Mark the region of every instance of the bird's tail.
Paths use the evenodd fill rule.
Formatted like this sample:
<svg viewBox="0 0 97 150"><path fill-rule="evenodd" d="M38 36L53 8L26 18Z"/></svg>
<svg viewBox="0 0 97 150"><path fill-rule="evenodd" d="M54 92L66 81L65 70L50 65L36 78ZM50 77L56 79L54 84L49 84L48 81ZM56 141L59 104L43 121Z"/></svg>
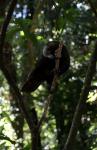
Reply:
<svg viewBox="0 0 97 150"><path fill-rule="evenodd" d="M24 92L30 93L31 92L36 90L41 83L37 77L36 79L36 77L31 75L30 77L29 75L29 77L22 87L21 91Z"/></svg>

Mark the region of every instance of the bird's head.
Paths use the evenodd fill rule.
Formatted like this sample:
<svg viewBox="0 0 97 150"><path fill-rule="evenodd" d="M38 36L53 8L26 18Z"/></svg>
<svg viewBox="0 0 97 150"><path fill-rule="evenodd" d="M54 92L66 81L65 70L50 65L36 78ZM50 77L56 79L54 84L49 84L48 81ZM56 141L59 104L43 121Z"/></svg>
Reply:
<svg viewBox="0 0 97 150"><path fill-rule="evenodd" d="M48 58L53 59L55 56L55 51L59 46L59 41L50 41L50 43L49 41L45 47L44 45L43 52L43 56Z"/></svg>

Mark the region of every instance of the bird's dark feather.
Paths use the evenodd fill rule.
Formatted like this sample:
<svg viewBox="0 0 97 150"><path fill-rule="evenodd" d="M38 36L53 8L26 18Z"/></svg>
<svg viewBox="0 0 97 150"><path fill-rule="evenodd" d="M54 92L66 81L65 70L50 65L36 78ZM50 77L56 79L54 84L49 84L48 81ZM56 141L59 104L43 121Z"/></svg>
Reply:
<svg viewBox="0 0 97 150"><path fill-rule="evenodd" d="M53 59L51 59L47 57L44 57L43 54L40 60L39 60L35 68L30 74L28 77L27 81L24 84L22 88L22 91L29 92L36 90L39 85L44 81L47 81L48 84L51 84L54 76L55 60L55 59L54 53L57 48L58 48L59 44L59 42L49 42L47 45L47 50L51 51L51 55L52 53L54 57ZM70 63L70 58L66 47L64 46L63 45L61 56L59 67L59 75L63 74L64 73L68 70Z"/></svg>

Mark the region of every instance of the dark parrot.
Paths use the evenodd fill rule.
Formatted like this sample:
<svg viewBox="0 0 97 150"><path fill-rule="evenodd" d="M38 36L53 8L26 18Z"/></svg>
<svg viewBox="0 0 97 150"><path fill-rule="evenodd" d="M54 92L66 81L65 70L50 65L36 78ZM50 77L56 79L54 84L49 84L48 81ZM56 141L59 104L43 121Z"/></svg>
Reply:
<svg viewBox="0 0 97 150"><path fill-rule="evenodd" d="M49 86L50 87L52 83L54 75L55 61L56 59L55 54L57 49L58 49L60 42L58 41L50 41L50 43L49 41L45 47L44 47L42 55L40 59L37 63L35 68L29 75L26 82L24 84L22 88L22 91L25 92L31 92L37 89L40 84L45 81L46 81ZM67 48L63 44L61 55L58 74L60 77L60 75L65 73L68 69L70 65L70 58Z"/></svg>

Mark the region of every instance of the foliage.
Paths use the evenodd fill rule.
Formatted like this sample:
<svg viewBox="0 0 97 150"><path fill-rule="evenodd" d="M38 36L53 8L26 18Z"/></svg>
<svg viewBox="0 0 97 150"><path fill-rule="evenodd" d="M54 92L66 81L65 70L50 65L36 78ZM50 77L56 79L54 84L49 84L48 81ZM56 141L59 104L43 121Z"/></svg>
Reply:
<svg viewBox="0 0 97 150"><path fill-rule="evenodd" d="M12 55L12 61L14 65L16 81L20 89L23 83L26 79L29 72L34 68L36 63L42 52L42 48L48 40L56 39L63 40L69 50L70 55L71 59L71 66L68 72L59 79L59 85L52 102L45 122L42 127L41 132L41 136L42 148L45 150L61 150L66 139L69 131L76 105L79 99L80 93L83 85L86 72L88 64L94 45L97 35L97 29L95 19L95 17L91 11L89 6L86 2L75 0L71 0L65 1L61 0L47 0L42 4L37 0L32 0L32 4L29 0L19 1L15 10L6 35L6 40L12 47L13 54ZM18 107L16 103L12 103L15 99L14 94L13 93L1 72L0 73L0 126L0 140L0 148L1 150L5 149L9 150L17 146L17 143L22 143L23 150L29 150L31 146L31 139L27 124L24 121L21 128L21 137L17 132L20 128L20 124L16 126L17 122L20 122L19 118L21 115L18 111ZM96 88L90 90L89 98L86 104L86 110L83 115L81 119L81 124L77 136L75 146L75 150L81 150L83 147L83 150L96 150L97 144L97 127L97 118L96 102L97 96L96 91L97 87L96 86L97 83L96 78L97 75L95 75L92 85ZM30 111L34 106L39 118L41 117L48 92L47 90L47 86L44 82L37 90L29 95L24 95L27 99L26 103L29 110ZM0 27L3 21L2 15L0 15ZM17 139L21 142L11 143ZM5 14L7 10L5 8L4 12ZM20 144L18 147L20 150ZM16 117L18 113L18 118Z"/></svg>

